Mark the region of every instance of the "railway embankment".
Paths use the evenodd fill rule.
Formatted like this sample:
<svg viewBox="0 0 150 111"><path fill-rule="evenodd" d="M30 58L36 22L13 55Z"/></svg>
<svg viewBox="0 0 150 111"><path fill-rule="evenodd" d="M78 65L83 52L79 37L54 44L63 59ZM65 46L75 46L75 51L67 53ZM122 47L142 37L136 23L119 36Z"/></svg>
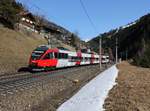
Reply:
<svg viewBox="0 0 150 111"><path fill-rule="evenodd" d="M130 64L127 62L122 62L122 63L118 65L119 72L118 77L116 81L117 82L116 86L112 88L112 89L109 93L109 95L107 99L106 98L104 106L106 110L107 111L149 111L150 109L150 68L145 68L134 66Z"/></svg>
<svg viewBox="0 0 150 111"><path fill-rule="evenodd" d="M0 75L9 74L13 74L19 71L24 71L26 70L28 65L29 59L30 56L32 51L38 46L43 44L47 44L47 41L43 37L38 34L32 33L33 32L24 33L26 32L21 32L13 30L0 26ZM56 44L62 46L71 50L75 49L71 47L72 46L67 45L60 41L56 40L53 40L58 43Z"/></svg>
<svg viewBox="0 0 150 111"><path fill-rule="evenodd" d="M42 38L34 36L28 36L24 34L7 28L1 27L0 28L0 75L7 73L17 72L20 68L25 67L28 65L29 57L33 49L39 45L42 44L46 43L46 40Z"/></svg>
<svg viewBox="0 0 150 111"><path fill-rule="evenodd" d="M93 65L91 66L86 66L74 68L69 70L70 69L64 69L68 71L60 71L60 73L55 76L53 76L47 72L46 71L47 75L41 76L36 76L36 75L29 79L25 80L16 80L19 82L10 82L7 84L3 85L1 89L11 89L13 86L12 90L5 90L8 92L4 93L0 93L0 101L1 99L0 106L0 110L3 111L55 111L60 105L74 94L83 86L93 78L99 74L100 73L98 65ZM33 82L33 81L37 81L38 82ZM14 86L18 85L18 87ZM29 82L29 84L26 83ZM23 85L26 84L28 85Z"/></svg>

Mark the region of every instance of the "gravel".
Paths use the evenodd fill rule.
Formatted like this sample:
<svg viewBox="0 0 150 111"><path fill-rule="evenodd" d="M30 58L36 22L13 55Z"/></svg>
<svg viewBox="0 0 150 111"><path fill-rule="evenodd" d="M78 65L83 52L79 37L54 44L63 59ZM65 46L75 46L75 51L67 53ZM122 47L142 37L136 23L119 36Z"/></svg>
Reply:
<svg viewBox="0 0 150 111"><path fill-rule="evenodd" d="M100 72L99 70L99 66L97 65L94 65L90 66L86 66L79 68L81 69L64 75L62 76L55 76L50 78L46 78L35 87L20 89L16 90L16 92L0 95L0 110L3 111L55 111L59 105L60 105L69 98L75 93L84 85L90 80L94 77Z"/></svg>

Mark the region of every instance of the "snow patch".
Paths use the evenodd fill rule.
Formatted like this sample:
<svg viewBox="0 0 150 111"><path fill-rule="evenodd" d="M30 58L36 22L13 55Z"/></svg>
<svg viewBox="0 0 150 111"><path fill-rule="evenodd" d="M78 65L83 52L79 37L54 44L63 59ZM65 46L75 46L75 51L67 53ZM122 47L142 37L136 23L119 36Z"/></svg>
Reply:
<svg viewBox="0 0 150 111"><path fill-rule="evenodd" d="M105 110L103 108L104 101L106 98L108 94L110 89L116 84L115 82L116 78L118 75L118 70L115 65L105 71L101 73L87 84L80 90L71 98L60 106L57 110L58 111L101 111Z"/></svg>

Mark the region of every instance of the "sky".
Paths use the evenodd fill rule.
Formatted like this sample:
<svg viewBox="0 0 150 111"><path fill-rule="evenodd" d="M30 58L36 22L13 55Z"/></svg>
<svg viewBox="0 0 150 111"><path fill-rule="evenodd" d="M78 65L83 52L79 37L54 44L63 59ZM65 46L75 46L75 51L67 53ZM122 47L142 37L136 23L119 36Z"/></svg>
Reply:
<svg viewBox="0 0 150 111"><path fill-rule="evenodd" d="M81 6L80 0L16 0L22 2L30 11L43 16L49 20L61 26L74 33L78 33L79 37L83 40L88 40L102 33L107 32L112 29L114 29L127 24L136 20L142 16L150 12L150 1L148 0L82 0L87 12L91 19L94 25L95 26L91 25L91 24L86 14L83 9L82 4Z"/></svg>

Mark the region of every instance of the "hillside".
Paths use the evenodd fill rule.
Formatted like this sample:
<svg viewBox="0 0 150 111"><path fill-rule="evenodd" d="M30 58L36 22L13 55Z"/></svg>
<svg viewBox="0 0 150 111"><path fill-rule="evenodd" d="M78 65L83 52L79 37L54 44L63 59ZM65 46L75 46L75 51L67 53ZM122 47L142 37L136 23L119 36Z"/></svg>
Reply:
<svg viewBox="0 0 150 111"><path fill-rule="evenodd" d="M33 49L34 49L39 45L46 44L50 44L52 48L59 47L63 47L72 51L75 51L75 49L80 49L80 47L79 47L82 42L79 37L75 34L62 27L51 21L50 21L43 17L30 12L22 3L14 0L1 0L0 3L0 36L1 34L0 41L0 74L12 72L15 72L23 68L23 67L27 67L30 55ZM79 45L76 44L78 43Z"/></svg>
<svg viewBox="0 0 150 111"><path fill-rule="evenodd" d="M29 37L21 33L5 28L0 27L0 33L1 37L0 44L0 73L3 73L13 71L13 72L19 69L19 68L27 66L29 57L33 49L37 46L41 44L45 44L46 42L46 40L41 38L34 37Z"/></svg>
<svg viewBox="0 0 150 111"><path fill-rule="evenodd" d="M19 31L28 32L33 32L37 33L41 35L47 39L49 38L53 38L62 42L65 44L75 47L76 49L80 49L80 46L83 45L84 45L80 39L77 34L71 32L65 28L57 24L52 21L49 20L43 16L36 13L31 12L25 5L18 1L14 0L1 0L0 3L0 26L2 26ZM78 44L80 45L77 45Z"/></svg>
<svg viewBox="0 0 150 111"><path fill-rule="evenodd" d="M130 64L127 62L123 62L117 65L119 72L118 76L116 80L117 83L116 84L110 91L108 95L107 99L105 99L105 103L104 105L105 111L149 111L150 107L150 86L149 82L150 78L150 68L145 68L134 66Z"/></svg>
<svg viewBox="0 0 150 111"><path fill-rule="evenodd" d="M103 43L103 47L108 53L108 48L111 48L114 56L115 56L115 50L116 38L118 38L118 54L119 58L126 59L132 59L134 64L139 65L145 67L150 67L150 14L147 14L136 21L127 25L121 27L117 29L112 30L109 32L102 34L101 35ZM93 49L97 51L98 51L98 49L99 37L96 37L88 42Z"/></svg>
<svg viewBox="0 0 150 111"><path fill-rule="evenodd" d="M47 41L43 38L38 35L35 35L34 32L31 36L27 36L27 35L20 32L17 32L13 30L7 28L1 27L0 28L0 62L0 74L11 72L15 72L20 69L20 68L25 67L28 65L29 58L32 51L39 45L43 44L47 44ZM58 46L62 46L71 50L72 49L73 51L73 48L61 42L62 41L54 40L56 41Z"/></svg>

